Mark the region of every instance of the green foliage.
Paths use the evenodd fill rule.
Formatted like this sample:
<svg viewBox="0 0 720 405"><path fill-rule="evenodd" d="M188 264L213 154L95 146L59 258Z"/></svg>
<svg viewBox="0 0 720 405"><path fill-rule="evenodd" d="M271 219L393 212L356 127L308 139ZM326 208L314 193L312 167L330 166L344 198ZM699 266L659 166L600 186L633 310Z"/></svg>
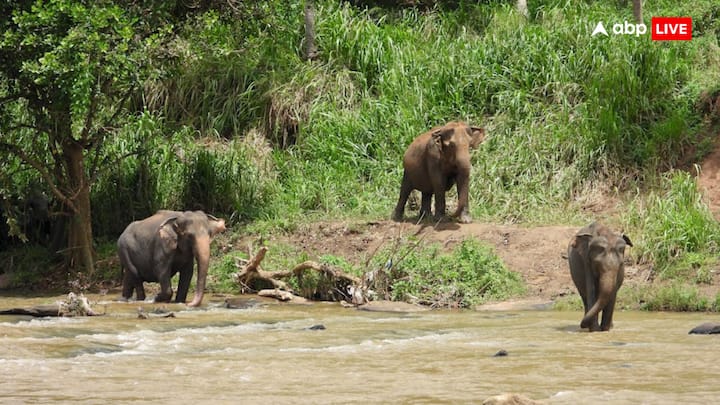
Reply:
<svg viewBox="0 0 720 405"><path fill-rule="evenodd" d="M334 255L328 254L320 257L320 263L327 264L339 269L347 274L351 274L357 276L362 276L364 270L346 260L345 258Z"/></svg>
<svg viewBox="0 0 720 405"><path fill-rule="evenodd" d="M632 251L640 261L653 262L660 275L669 278L691 278L689 271L706 267L714 262L702 258L717 256L720 245L720 225L713 217L697 188L695 180L692 176L684 172L671 172L662 177L661 192L650 192L645 199L639 198L631 205L625 220L633 230L635 246ZM707 278L701 274L697 277L701 279Z"/></svg>
<svg viewBox="0 0 720 405"><path fill-rule="evenodd" d="M101 238L114 239L131 220L142 218L161 208L184 209L201 208L234 221L270 220L256 228L291 229L312 215L387 217L394 206L402 173L402 154L413 138L434 125L458 118L487 127L488 139L473 155L471 208L475 217L527 222L558 215L572 221L584 215L576 207L575 197L600 183L611 189L643 185L658 169L673 166L689 146L708 147L697 135L702 126L694 106L700 92L716 89L720 74L718 6L711 0L687 4L666 0L646 4L646 15L691 15L696 23L692 42L660 43L633 37L592 38L592 22L630 19L631 8L619 9L614 2L531 1L529 19L521 18L508 1L464 2L427 9L408 7L361 9L348 2L316 1L319 59L310 63L301 59L303 1L240 2L234 16L227 8L215 12L206 5L193 11L161 1L146 4L55 0L4 4L0 48L0 99L12 101L0 103L0 194L8 196L42 179L19 158L17 146L51 174L64 162L57 153L62 142L43 127L57 122L70 126L66 134L89 147L83 156L88 178L92 181L93 227ZM689 277L706 283L712 262L702 258L718 253L717 229L688 179L674 174L659 184L668 194L658 192L633 204L628 218L642 259L654 262L668 278ZM452 297L463 305L479 300L453 290L429 293L430 299ZM439 271L448 277L474 277L467 268ZM407 279L396 290L416 293L423 288ZM48 102L67 111L62 117L49 116ZM480 280L467 289L483 289ZM12 98L20 93L38 96Z"/></svg>
<svg viewBox="0 0 720 405"><path fill-rule="evenodd" d="M415 301L441 307L470 307L492 299L504 299L521 294L525 289L518 274L510 271L494 253L492 249L474 240L463 240L450 254L442 254L438 246L417 252L414 247L406 246L411 251L400 254L391 270L391 286L393 299L398 300Z"/></svg>
<svg viewBox="0 0 720 405"><path fill-rule="evenodd" d="M40 290L55 287L54 283L49 279L52 274L53 264L51 258L46 249L39 246L22 246L24 247L12 248L0 251L0 266L5 274L10 276L9 288L24 288L32 290Z"/></svg>
<svg viewBox="0 0 720 405"><path fill-rule="evenodd" d="M212 259L210 268L208 272L207 287L210 291L228 293L237 292L239 288L237 282L232 278L239 270L235 263L239 258L248 259L247 254L237 251L220 256Z"/></svg>
<svg viewBox="0 0 720 405"><path fill-rule="evenodd" d="M144 113L124 128L123 135L108 142L105 149L108 156L131 156L105 168L106 175L99 178L93 190L92 199L93 205L101 214L94 216L94 228L102 235L119 235L129 222L146 217L160 209L190 210L201 209L219 216L226 215L226 219L241 220L255 218L262 212L268 212L271 198L275 193L277 175L273 167L269 148L263 144L253 144L254 138L226 140L215 138L197 139L187 126L167 137L162 136L163 121L150 113Z"/></svg>
<svg viewBox="0 0 720 405"><path fill-rule="evenodd" d="M674 283L672 284L655 290L645 299L644 309L655 311L665 311L669 310L676 311L705 311L713 309L713 304L709 302L707 298L700 295L697 287L685 285L681 283Z"/></svg>

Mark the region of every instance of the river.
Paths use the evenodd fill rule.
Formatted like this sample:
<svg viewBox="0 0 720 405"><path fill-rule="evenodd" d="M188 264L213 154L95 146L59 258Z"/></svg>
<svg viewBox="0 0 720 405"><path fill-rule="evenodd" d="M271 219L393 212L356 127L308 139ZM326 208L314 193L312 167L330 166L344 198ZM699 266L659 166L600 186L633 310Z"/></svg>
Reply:
<svg viewBox="0 0 720 405"><path fill-rule="evenodd" d="M659 313L615 311L615 329L608 333L587 333L578 329L581 313L570 311L430 311L404 314L357 311L334 304L291 305L267 302L244 309L225 309L221 297L210 298L201 309L190 309L178 304L116 303L99 296L91 296L95 309L107 314L97 317L34 319L22 316L0 316L0 403L71 403L262 403L361 404L373 403L414 404L479 403L490 396L510 391L555 404L601 403L624 404L706 404L720 399L720 335L688 335L688 331L699 323L718 319L716 315L693 313ZM0 297L0 308L23 307L53 302L53 298ZM150 313L159 306L174 312L174 319ZM151 314L149 319L138 319L138 306ZM507 356L494 356L504 350ZM324 329L309 329L320 324Z"/></svg>

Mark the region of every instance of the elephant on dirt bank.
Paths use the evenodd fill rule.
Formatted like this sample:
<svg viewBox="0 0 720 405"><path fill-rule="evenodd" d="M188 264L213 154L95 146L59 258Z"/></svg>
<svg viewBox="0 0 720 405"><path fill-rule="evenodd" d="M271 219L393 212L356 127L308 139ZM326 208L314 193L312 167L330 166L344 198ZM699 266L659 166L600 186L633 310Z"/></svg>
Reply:
<svg viewBox="0 0 720 405"><path fill-rule="evenodd" d="M118 253L123 272L123 284L122 299L130 299L135 289L138 300L145 300L144 282L159 282L161 291L155 298L155 302L169 302L172 297L171 279L176 273L180 273L175 302L184 303L187 295L194 268L194 261L197 261L197 278L195 295L189 306L199 306L203 299L205 285L209 264L211 240L215 235L226 230L225 221L200 211L187 211L183 212L162 210L143 220L133 222L127 227L118 240Z"/></svg>
<svg viewBox="0 0 720 405"><path fill-rule="evenodd" d="M431 213L431 198L435 195L435 220L444 218L446 206L445 194L455 183L457 186L458 202L456 211L453 216L458 217L461 223L471 223L468 206L469 182L471 167L469 150L477 147L484 139L485 133L483 128L470 126L463 122L451 122L441 126L435 127L419 136L410 144L404 155L403 164L404 170L399 199L393 215L395 222L403 219L405 206L411 191L415 189L420 191L422 195L420 217L429 217Z"/></svg>
<svg viewBox="0 0 720 405"><path fill-rule="evenodd" d="M626 235L615 233L605 226L595 222L579 230L571 240L568 247L568 257L570 270L573 281L582 299L584 307L584 316L581 322L581 328L587 328L591 331L607 331L611 329L613 313L618 289L622 284L624 277L624 251L627 246L633 246L631 241ZM602 310L602 320L598 325L598 315Z"/></svg>

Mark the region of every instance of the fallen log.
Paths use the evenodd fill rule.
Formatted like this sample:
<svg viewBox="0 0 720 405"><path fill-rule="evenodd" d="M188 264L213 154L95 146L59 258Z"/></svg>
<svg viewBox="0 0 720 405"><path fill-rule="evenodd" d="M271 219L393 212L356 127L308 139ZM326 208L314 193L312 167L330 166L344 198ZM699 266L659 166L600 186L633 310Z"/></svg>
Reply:
<svg viewBox="0 0 720 405"><path fill-rule="evenodd" d="M291 293L291 292L275 289L265 289L257 292L258 296L273 298L283 302L292 301L297 303L300 302L304 302L308 301L304 298Z"/></svg>
<svg viewBox="0 0 720 405"><path fill-rule="evenodd" d="M87 298L83 294L77 295L71 292L66 300L56 302L55 304L40 305L28 308L13 308L4 310L0 310L0 315L27 315L35 317L63 317L86 316L97 316L98 314L93 311Z"/></svg>
<svg viewBox="0 0 720 405"><path fill-rule="evenodd" d="M0 315L27 315L35 317L60 317L60 304L49 304L47 305L41 305L33 307L27 308L13 308L4 310L0 310Z"/></svg>

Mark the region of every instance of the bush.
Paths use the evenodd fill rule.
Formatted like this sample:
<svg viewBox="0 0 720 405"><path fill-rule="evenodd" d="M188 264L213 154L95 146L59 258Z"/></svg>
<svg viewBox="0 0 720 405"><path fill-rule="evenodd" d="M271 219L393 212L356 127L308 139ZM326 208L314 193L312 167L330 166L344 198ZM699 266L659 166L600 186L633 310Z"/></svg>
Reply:
<svg viewBox="0 0 720 405"><path fill-rule="evenodd" d="M686 172L672 172L663 176L660 187L664 192L650 192L646 198L638 198L630 207L625 219L628 225L633 228L635 246L634 251L640 261L653 262L656 270L661 276L672 278L688 276L687 270L704 266L714 263L701 258L717 256L720 245L720 226L704 202L693 177Z"/></svg>
<svg viewBox="0 0 720 405"><path fill-rule="evenodd" d="M403 252L393 260L397 263L391 264L391 287L393 300L414 301L438 307L470 307L492 299L502 300L524 292L524 287L519 274L509 271L506 267L490 248L474 240L464 240L449 254L441 254L439 246L419 251L411 246L406 246L410 251ZM386 256L379 253L378 257ZM382 262L376 265L382 266Z"/></svg>

